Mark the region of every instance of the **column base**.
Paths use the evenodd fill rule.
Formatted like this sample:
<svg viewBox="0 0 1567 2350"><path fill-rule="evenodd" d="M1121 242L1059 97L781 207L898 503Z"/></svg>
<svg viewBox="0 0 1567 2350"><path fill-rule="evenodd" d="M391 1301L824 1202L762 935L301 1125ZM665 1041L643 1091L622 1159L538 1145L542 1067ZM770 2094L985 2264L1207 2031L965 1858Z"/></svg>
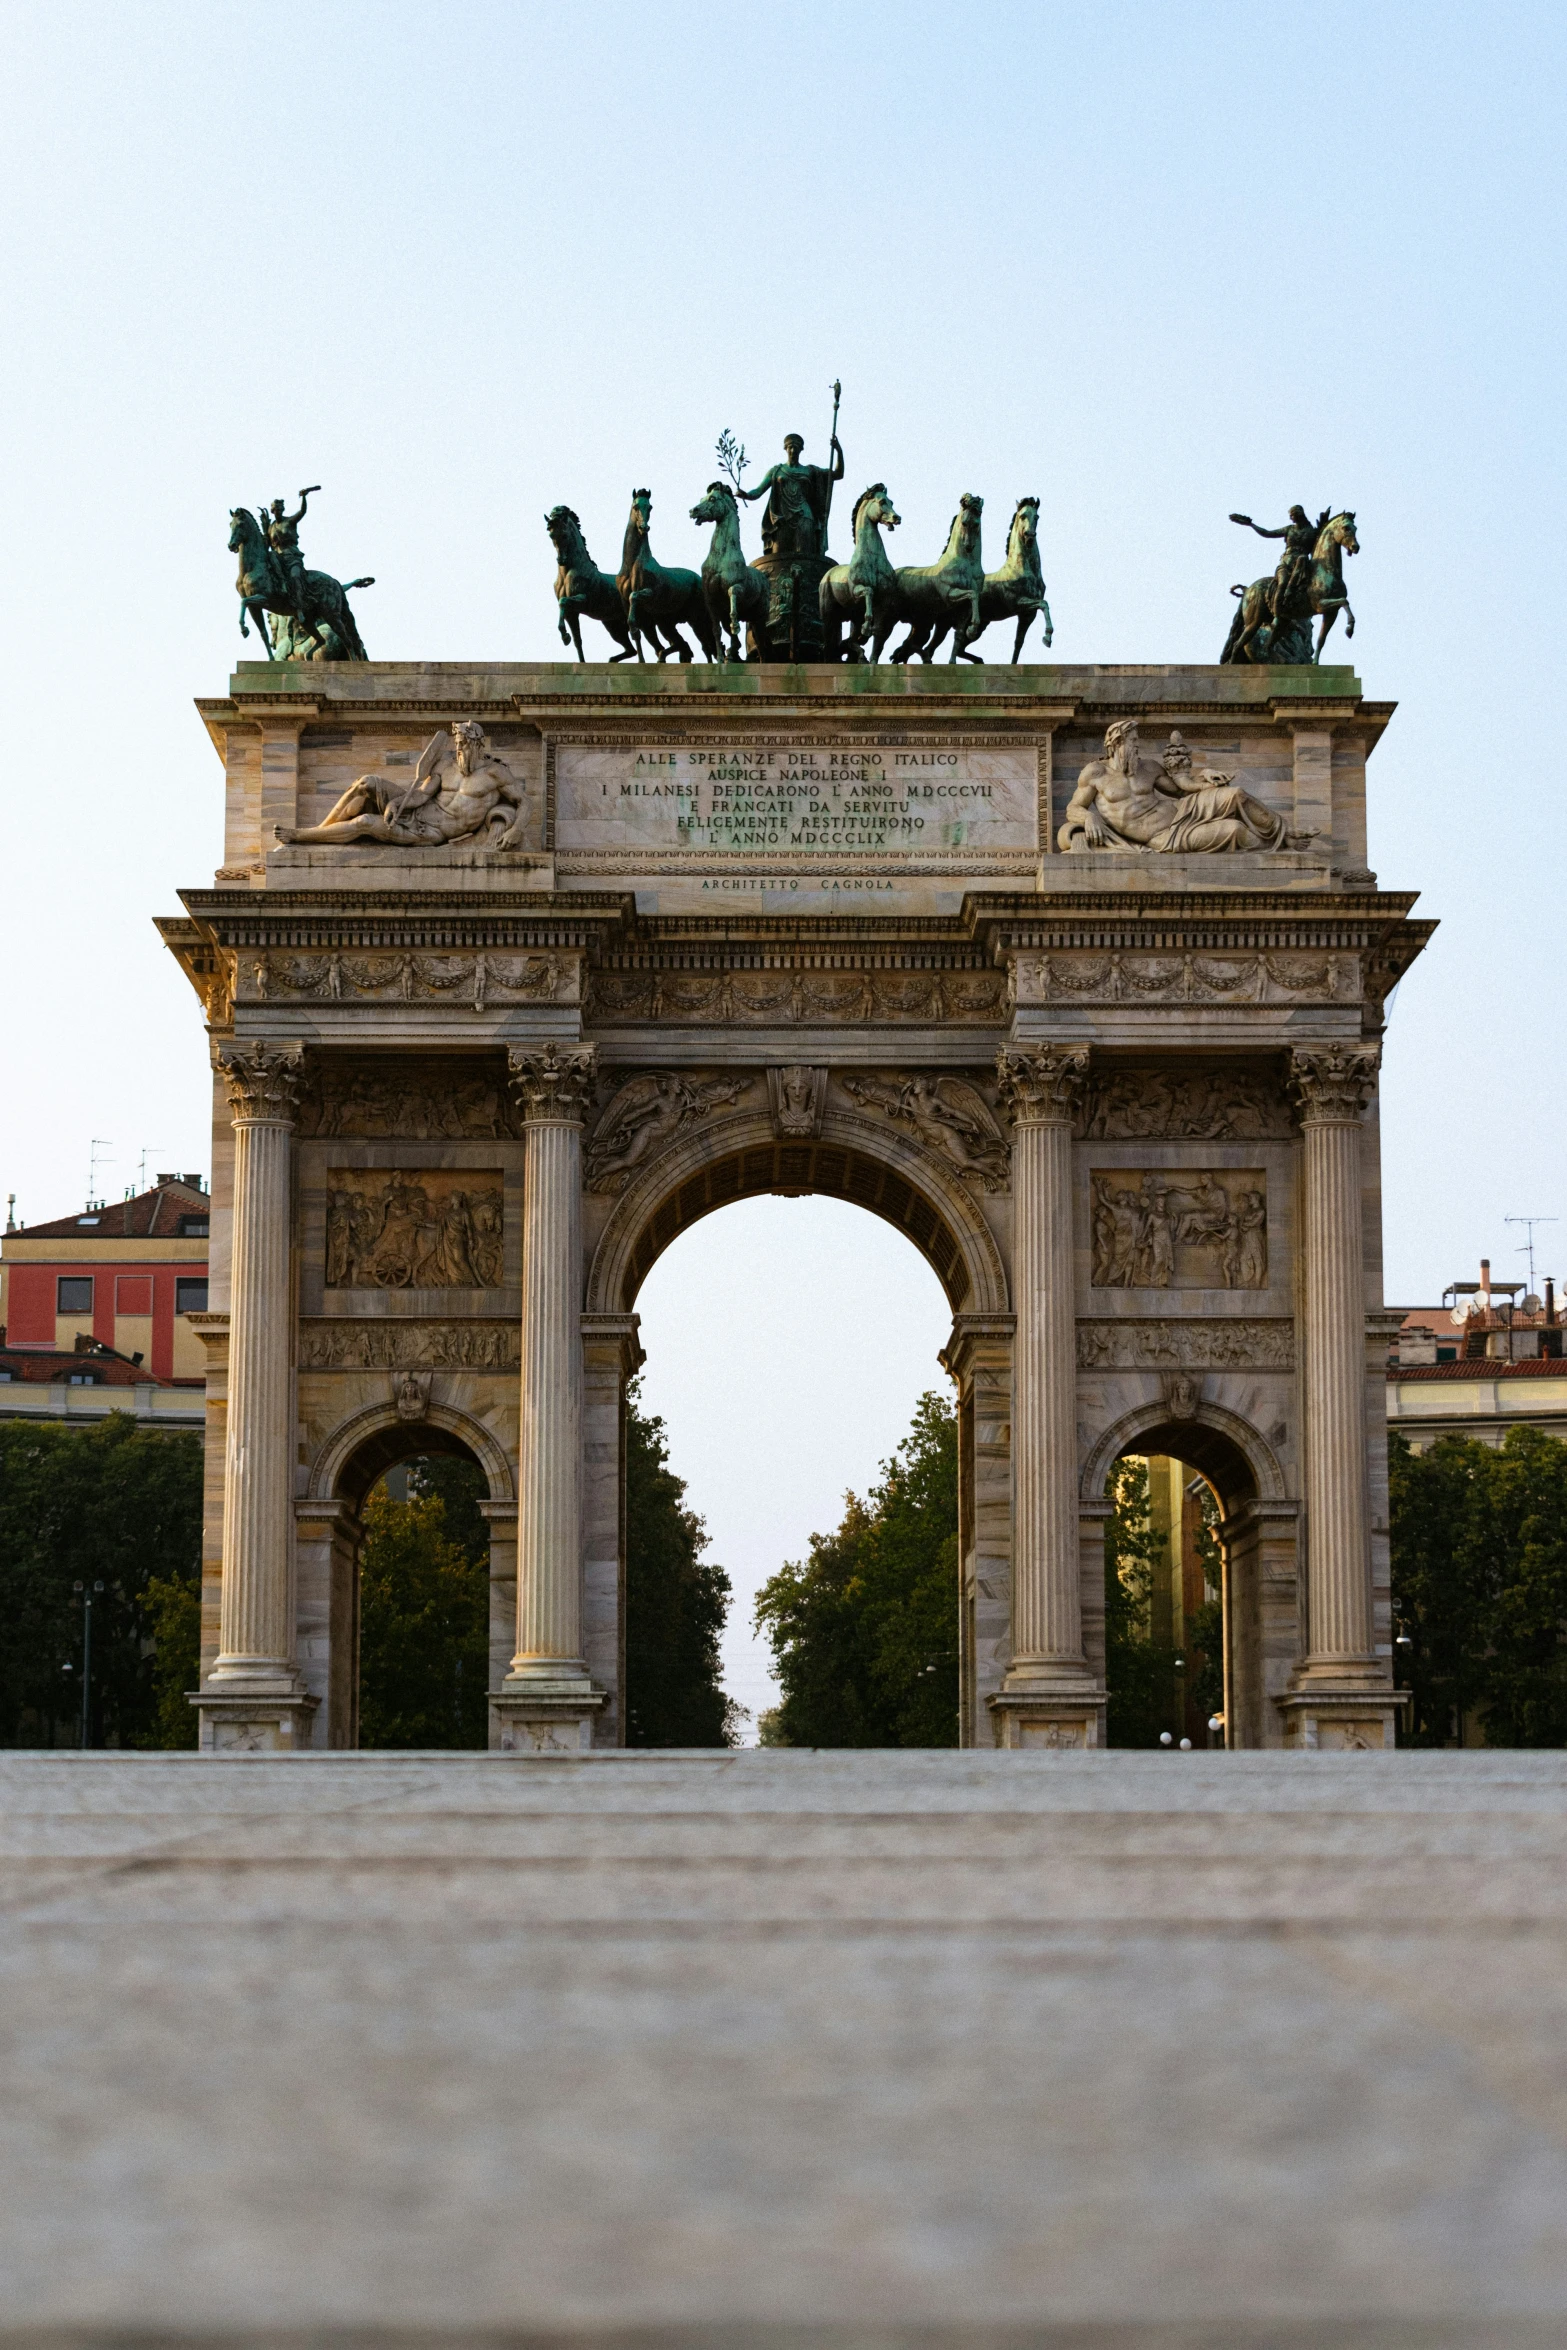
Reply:
<svg viewBox="0 0 1567 2350"><path fill-rule="evenodd" d="M208 1687L187 1694L188 1700L198 1711L198 1750L208 1753L288 1753L307 1749L312 1721L320 1699L301 1692L268 1695L259 1690L228 1693Z"/></svg>
<svg viewBox="0 0 1567 2350"><path fill-rule="evenodd" d="M1094 1750L1105 1746L1105 1694L1094 1682L1079 1678L1060 1677L1005 1686L987 1699L996 1747L1003 1749Z"/></svg>
<svg viewBox="0 0 1567 2350"><path fill-rule="evenodd" d="M595 1718L605 1704L605 1695L584 1673L567 1670L553 1676L542 1673L512 1674L489 1696L491 1750L522 1753L583 1753L592 1749Z"/></svg>
<svg viewBox="0 0 1567 2350"><path fill-rule="evenodd" d="M1325 1686L1314 1688L1308 1682L1277 1700L1284 1722L1285 1750L1392 1751L1397 1720L1410 1702L1409 1694L1381 1686Z"/></svg>

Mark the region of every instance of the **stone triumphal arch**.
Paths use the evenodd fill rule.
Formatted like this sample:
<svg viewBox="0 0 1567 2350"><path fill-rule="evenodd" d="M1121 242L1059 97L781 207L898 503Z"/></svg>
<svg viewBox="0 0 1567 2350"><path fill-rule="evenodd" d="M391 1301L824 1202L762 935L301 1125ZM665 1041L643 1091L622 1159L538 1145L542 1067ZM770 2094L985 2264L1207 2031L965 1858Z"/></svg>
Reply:
<svg viewBox="0 0 1567 2350"><path fill-rule="evenodd" d="M383 1469L410 1452L459 1451L481 1467L491 1532L493 1743L518 1750L615 1746L623 1737L623 1397L639 1353L635 1299L650 1265L687 1224L748 1194L818 1192L853 1201L904 1230L944 1284L959 1421L962 1738L971 1745L1091 1746L1102 1741L1105 1479L1124 1452L1169 1452L1208 1477L1221 1504L1231 1744L1380 1746L1392 1738L1376 1094L1384 999L1428 933L1365 867L1365 763L1390 715L1345 668L410 667L348 662L246 665L201 712L226 767L225 863L161 928L206 1008L215 1100L202 1737L207 1746L330 1747L354 1743L359 1505ZM1100 819L1119 789L1164 796L1174 813L1143 846ZM457 809L444 828L398 811Z"/></svg>

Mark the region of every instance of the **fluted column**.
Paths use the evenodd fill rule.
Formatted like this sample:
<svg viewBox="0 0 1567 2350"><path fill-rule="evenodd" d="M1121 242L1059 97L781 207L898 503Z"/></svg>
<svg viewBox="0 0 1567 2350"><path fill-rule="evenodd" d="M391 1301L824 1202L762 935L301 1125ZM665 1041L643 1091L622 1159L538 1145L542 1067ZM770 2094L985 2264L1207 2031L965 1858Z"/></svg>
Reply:
<svg viewBox="0 0 1567 2350"><path fill-rule="evenodd" d="M592 1087L592 1048L546 1048L537 1052L510 1051L510 1080L523 1117L525 1150L522 1258L521 1390L518 1477L516 1652L500 1694L513 1700L541 1700L546 1719L566 1708L575 1718L598 1703L583 1660L581 1502L582 1369L581 1160L582 1127ZM532 1738L532 1744L562 1743L559 1739Z"/></svg>
<svg viewBox="0 0 1567 2350"><path fill-rule="evenodd" d="M303 1689L295 1665L290 1257L292 1132L304 1058L301 1046L221 1042L214 1046L214 1065L228 1092L234 1127L229 1374L219 1652L201 1694L235 1700L296 1697Z"/></svg>
<svg viewBox="0 0 1567 2350"><path fill-rule="evenodd" d="M1000 1088L1013 1120L1013 1273L1016 1320L1013 1372L1014 1541L1013 1551L1012 1660L1002 1692L992 1702L1005 1744L1096 1744L1100 1694L1083 1657L1076 1452L1076 1375L1072 1163L1072 1123L1088 1066L1088 1047L1044 1047L1024 1052L1004 1050L997 1061Z"/></svg>
<svg viewBox="0 0 1567 2350"><path fill-rule="evenodd" d="M1365 1405L1365 1286L1362 1223L1361 1119L1375 1085L1379 1053L1375 1047L1293 1051L1290 1082L1299 1106L1304 1136L1303 1194L1304 1268L1303 1382L1308 1583L1308 1669L1362 1675L1373 1666Z"/></svg>

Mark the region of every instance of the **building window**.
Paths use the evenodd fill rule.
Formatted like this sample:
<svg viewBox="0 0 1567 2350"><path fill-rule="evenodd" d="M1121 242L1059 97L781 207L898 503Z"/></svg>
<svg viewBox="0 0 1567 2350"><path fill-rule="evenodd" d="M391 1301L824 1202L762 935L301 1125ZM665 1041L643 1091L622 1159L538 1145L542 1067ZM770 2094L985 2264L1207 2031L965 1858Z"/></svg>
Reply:
<svg viewBox="0 0 1567 2350"><path fill-rule="evenodd" d="M176 1278L176 1310L178 1314L205 1313L208 1309L208 1282L206 1278Z"/></svg>
<svg viewBox="0 0 1567 2350"><path fill-rule="evenodd" d="M73 1386L95 1386L102 1383L100 1374L89 1371L73 1371L67 1375L66 1384Z"/></svg>
<svg viewBox="0 0 1567 2350"><path fill-rule="evenodd" d="M210 1219L206 1216L187 1215L180 1218L178 1226L179 1237L209 1237Z"/></svg>
<svg viewBox="0 0 1567 2350"><path fill-rule="evenodd" d="M93 1281L91 1277L57 1277L57 1312L62 1315L91 1315L93 1311Z"/></svg>

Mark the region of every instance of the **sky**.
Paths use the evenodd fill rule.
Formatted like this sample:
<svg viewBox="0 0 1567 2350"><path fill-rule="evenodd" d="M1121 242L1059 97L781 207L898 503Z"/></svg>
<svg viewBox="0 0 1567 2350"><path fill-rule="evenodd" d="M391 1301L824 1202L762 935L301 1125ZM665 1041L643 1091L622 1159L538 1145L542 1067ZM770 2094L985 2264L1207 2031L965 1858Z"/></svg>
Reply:
<svg viewBox="0 0 1567 2350"><path fill-rule="evenodd" d="M0 380L7 532L0 656L13 739L3 859L0 1187L35 1222L85 1198L94 1137L106 1197L154 1170L208 1165L208 1094L199 1008L150 926L217 863L220 772L191 700L222 691L240 644L227 511L320 481L303 541L312 566L377 579L355 604L373 658L554 658L548 506L572 503L601 564L615 556L631 485L652 484L660 559L695 562L703 535L685 519L728 426L765 465L794 426L823 460L835 376L850 486L885 478L902 513L904 561L933 560L962 489L1002 512L1036 492L1057 659L1073 663L1213 660L1230 621L1229 582L1267 569L1267 552L1225 518L1352 506L1364 551L1348 567L1364 690L1401 707L1370 768L1372 865L1443 926L1397 995L1383 1082L1388 1298L1429 1303L1485 1253L1510 1278L1524 1214L1540 1214L1538 1272L1567 1272L1557 929L1567 811L1532 749L1562 698L1564 12L1557 6L1334 5L1244 14L1210 3L748 6L337 4L331 10L14 0L0 6L0 294L11 356ZM669 1423L673 1459L743 1590L833 1522L904 1429L944 1331L928 1268L897 1236L826 1201L731 1208L677 1243L643 1291L648 1399ZM776 1363L800 1386L780 1424Z"/></svg>

